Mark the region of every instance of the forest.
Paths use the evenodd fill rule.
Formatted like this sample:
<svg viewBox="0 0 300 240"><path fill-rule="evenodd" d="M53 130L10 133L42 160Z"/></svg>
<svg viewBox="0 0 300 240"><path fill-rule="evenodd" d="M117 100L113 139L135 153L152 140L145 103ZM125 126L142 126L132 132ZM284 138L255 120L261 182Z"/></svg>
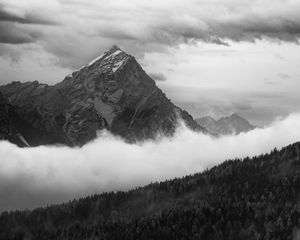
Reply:
<svg viewBox="0 0 300 240"><path fill-rule="evenodd" d="M109 192L90 196L62 204L49 206L32 210L2 212L0 219L0 240L42 240L59 239L63 240L130 239L160 239L181 240L185 239L232 240L300 240L300 145L299 141L280 150L274 149L271 153L249 158L228 160L217 166L196 174L161 182L157 182L125 192Z"/></svg>

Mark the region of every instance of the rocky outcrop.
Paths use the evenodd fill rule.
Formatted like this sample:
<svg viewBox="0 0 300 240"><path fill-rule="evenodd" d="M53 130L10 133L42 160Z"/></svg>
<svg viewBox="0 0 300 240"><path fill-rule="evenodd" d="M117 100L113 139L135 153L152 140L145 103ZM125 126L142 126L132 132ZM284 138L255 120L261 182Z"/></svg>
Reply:
<svg viewBox="0 0 300 240"><path fill-rule="evenodd" d="M98 130L107 129L113 133L130 141L152 138L159 133L168 135L174 132L178 119L182 118L186 125L192 129L205 132L205 129L199 126L187 112L174 105L156 85L154 81L148 76L133 56L129 55L117 47L113 47L108 51L80 69L67 76L63 81L53 86L50 86L36 82L28 82L24 83L16 82L0 87L0 90L8 100L24 118L28 122L35 128L51 133L61 142L71 145L82 145L95 138Z"/></svg>
<svg viewBox="0 0 300 240"><path fill-rule="evenodd" d="M0 140L8 140L20 146L29 146L28 142L26 141L22 135L20 135L16 126L17 118L16 114L14 112L13 107L10 106L0 92Z"/></svg>
<svg viewBox="0 0 300 240"><path fill-rule="evenodd" d="M247 132L254 129L256 127L252 125L251 125L248 120L247 120L235 113L232 115L220 118L221 119L216 120L213 118L208 116L197 119L196 118L197 123L205 128L212 133L220 135L238 134L242 132Z"/></svg>
<svg viewBox="0 0 300 240"><path fill-rule="evenodd" d="M55 138L52 134L42 130L35 128L29 123L20 116L14 107L8 103L4 96L0 92L0 140L7 140L21 147L38 146L36 145L46 144L59 143L58 139Z"/></svg>

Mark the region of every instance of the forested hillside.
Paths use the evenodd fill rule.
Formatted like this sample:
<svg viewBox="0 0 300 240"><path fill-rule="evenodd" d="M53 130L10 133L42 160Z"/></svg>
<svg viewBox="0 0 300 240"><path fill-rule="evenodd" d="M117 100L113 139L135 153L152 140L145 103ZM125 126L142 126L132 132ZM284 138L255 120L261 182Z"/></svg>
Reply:
<svg viewBox="0 0 300 240"><path fill-rule="evenodd" d="M0 240L21 239L64 239L68 240L75 239L168 239L172 240L181 239L203 239L220 240L224 239L241 240L269 239L276 240L300 239L300 143L295 143L279 151L275 149L269 154L259 156L252 158L238 159L227 161L222 164L204 172L178 179L157 183L153 183L145 187L126 192L106 193L72 201L68 203L28 211L4 212L0 218Z"/></svg>

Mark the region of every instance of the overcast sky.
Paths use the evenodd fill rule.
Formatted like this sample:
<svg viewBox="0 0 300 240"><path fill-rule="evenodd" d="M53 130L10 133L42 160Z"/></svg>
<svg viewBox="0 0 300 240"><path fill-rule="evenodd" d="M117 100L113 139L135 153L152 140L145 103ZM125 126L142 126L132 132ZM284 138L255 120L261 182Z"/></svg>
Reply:
<svg viewBox="0 0 300 240"><path fill-rule="evenodd" d="M4 84L13 81L29 81L36 80L50 84L61 81L68 73L90 61L114 44L119 45L122 49L135 56L149 74L174 102L188 110L196 117L208 114L215 117L237 112L246 117L255 124L264 125L279 116L300 110L299 104L300 76L300 47L299 43L300 33L300 0L216 0L212 1L202 0L112 0L108 1L96 0L53 0L49 1L31 0L0 0L0 83Z"/></svg>

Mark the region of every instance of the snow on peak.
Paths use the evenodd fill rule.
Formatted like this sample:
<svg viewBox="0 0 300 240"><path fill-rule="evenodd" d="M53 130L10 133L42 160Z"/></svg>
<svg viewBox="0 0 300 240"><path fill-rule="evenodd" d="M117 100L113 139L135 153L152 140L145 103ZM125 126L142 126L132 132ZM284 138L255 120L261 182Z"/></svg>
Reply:
<svg viewBox="0 0 300 240"><path fill-rule="evenodd" d="M89 66L90 66L103 57L105 54L103 54L94 59L90 62L86 65Z"/></svg>
<svg viewBox="0 0 300 240"><path fill-rule="evenodd" d="M127 59L122 59L122 60L115 63L112 69L113 72L116 72L122 65L126 60Z"/></svg>
<svg viewBox="0 0 300 240"><path fill-rule="evenodd" d="M110 51L105 54L106 55L105 59L112 58L112 59L121 53L123 52L119 49L114 50L116 51Z"/></svg>
<svg viewBox="0 0 300 240"><path fill-rule="evenodd" d="M97 57L91 61L87 64L76 70L74 71L77 72L93 65L100 60L99 66L97 66L103 70L111 70L112 72L116 72L120 67L124 65L124 63L131 57L126 52L122 51L119 47L115 46L113 46L107 51L103 54ZM72 73L68 76L71 77Z"/></svg>
<svg viewBox="0 0 300 240"><path fill-rule="evenodd" d="M114 45L106 52L114 52L118 50L122 50L116 45Z"/></svg>
<svg viewBox="0 0 300 240"><path fill-rule="evenodd" d="M121 50L119 50L115 51L112 55L113 57L116 56L122 52Z"/></svg>
<svg viewBox="0 0 300 240"><path fill-rule="evenodd" d="M113 58L119 54L123 52L119 47L115 46L114 46L108 51L107 51L103 54L97 57L91 61L86 65L84 66L90 66L92 65L100 59L104 57L105 55L105 59L109 58Z"/></svg>

